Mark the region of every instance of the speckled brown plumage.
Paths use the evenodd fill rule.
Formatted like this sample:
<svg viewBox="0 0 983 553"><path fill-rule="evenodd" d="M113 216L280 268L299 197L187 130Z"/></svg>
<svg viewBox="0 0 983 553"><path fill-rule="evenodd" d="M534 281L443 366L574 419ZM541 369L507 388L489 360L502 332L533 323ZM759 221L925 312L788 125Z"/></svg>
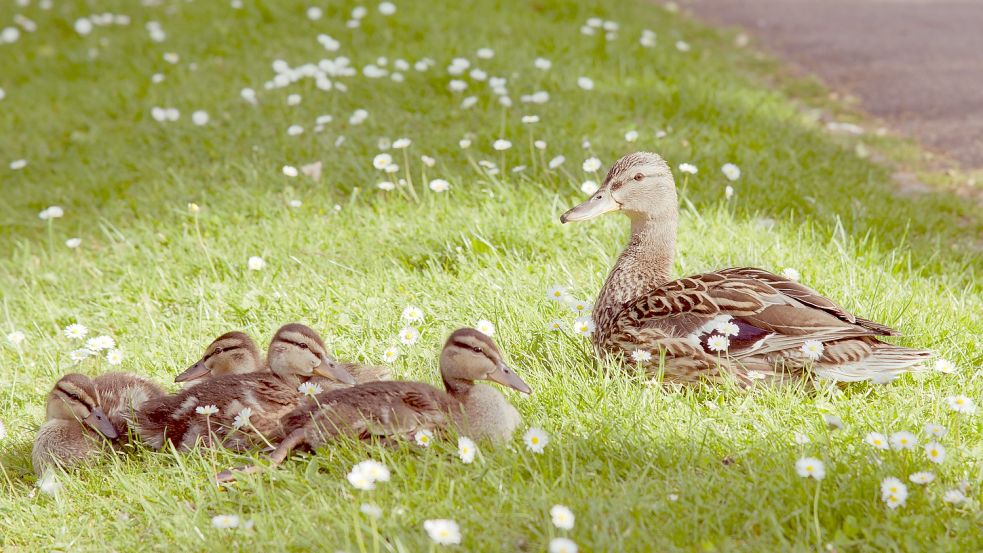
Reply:
<svg viewBox="0 0 983 553"><path fill-rule="evenodd" d="M643 369L653 374L661 372L667 381L684 383L732 378L745 385L760 381L783 381L813 375L843 381L888 379L928 358L932 353L883 343L876 337L898 335L890 327L854 316L810 288L781 276L753 268L734 268L700 274L676 280L670 278L676 238L677 210L675 185L667 164L656 154L640 153L626 155L611 168L600 190L587 201L564 214L562 221L586 220L610 211L623 211L631 220L631 236L597 297L592 316L596 327L591 340L601 357L613 357L635 367L631 354L637 350L651 354L651 361L639 363ZM819 341L824 348L819 359L811 359L802 349L806 341ZM727 351L715 351L709 344L711 337L727 335Z"/></svg>

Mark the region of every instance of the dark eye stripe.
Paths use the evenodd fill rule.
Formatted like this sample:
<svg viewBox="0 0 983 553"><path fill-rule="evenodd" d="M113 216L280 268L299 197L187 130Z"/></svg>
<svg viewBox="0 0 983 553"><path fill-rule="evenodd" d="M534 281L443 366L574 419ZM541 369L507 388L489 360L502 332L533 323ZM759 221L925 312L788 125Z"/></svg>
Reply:
<svg viewBox="0 0 983 553"><path fill-rule="evenodd" d="M465 349L473 351L474 346L465 343L457 340L451 342L454 346ZM498 363L489 353L486 348L483 347L480 353L494 363Z"/></svg>
<svg viewBox="0 0 983 553"><path fill-rule="evenodd" d="M304 343L298 342L283 338L280 338L280 341L293 345L299 348L306 349L311 349L309 345Z"/></svg>

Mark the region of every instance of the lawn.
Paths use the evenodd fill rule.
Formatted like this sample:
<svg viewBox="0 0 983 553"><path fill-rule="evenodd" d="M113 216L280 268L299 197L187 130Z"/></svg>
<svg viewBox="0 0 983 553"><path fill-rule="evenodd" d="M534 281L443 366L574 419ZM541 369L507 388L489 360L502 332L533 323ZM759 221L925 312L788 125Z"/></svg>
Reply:
<svg viewBox="0 0 983 553"><path fill-rule="evenodd" d="M944 190L911 197L894 192L889 169L862 156L878 139L829 135L796 101L765 86L764 66L731 39L645 1L400 2L388 17L372 2L351 29L353 1L321 3L321 19L308 18L309 3L262 1L100 1L27 5L1 0L0 27L19 26L19 40L0 44L0 410L0 549L7 551L247 550L420 551L432 547L423 520L451 518L461 526L462 543L449 551L545 551L551 537L568 536L584 551L969 551L983 549L980 485L983 470L980 416L950 411L945 398L959 394L983 401L983 266L980 207ZM453 443L395 448L343 443L220 489L209 480L216 470L255 457L205 450L183 455L137 448L60 476L53 496L39 491L30 463L31 440L44 417L44 396L61 373L126 370L168 383L225 330L242 329L263 342L283 323L300 320L320 331L337 358L381 363L386 348L399 347L392 371L399 377L437 383L437 352L448 332L489 319L505 356L536 392L528 397L506 392L526 420L509 447L483 446L474 464L461 463ZM675 167L686 162L699 168L695 176L676 172L682 203L676 268L679 275L738 265L797 270L803 281L857 314L900 328L904 345L932 348L958 368L954 374L930 371L885 385L862 384L806 390L664 389L594 362L588 339L569 330L575 314L546 296L549 286L563 283L576 297L594 298L625 239L628 222L617 216L561 227L558 215L585 197L583 160L596 155L605 166L633 150L658 151ZM118 368L100 354L75 363L64 327L77 322L115 339L124 355ZM382 460L393 475L373 491L357 491L345 477L355 462ZM266 89L281 70L321 61L336 73L326 91L309 78ZM921 445L911 450L878 450L863 441L868 432L912 431ZM932 465L922 450L927 422L945 426L946 461ZM410 304L426 312L417 344L400 345L401 313ZM881 501L880 482L891 475L909 484L908 501L894 510ZM827 473L821 481L799 478L794 467L800 457L821 458ZM527 451L520 436L531 425L552 436L542 455ZM572 530L555 529L548 513L555 503L570 506L577 519ZM617 32L580 32L592 16L618 23ZM76 22L102 12L130 16L108 25ZM372 161L385 151L400 168L393 175L377 170ZM243 524L234 530L212 527L215 515L237 515ZM942 495L967 483L967 501L954 506ZM318 161L321 179L284 173ZM916 470L937 474L928 486L907 481ZM730 161L743 172L733 183L719 169ZM64 216L42 220L38 214L54 204ZM653 46L640 44L643 28L657 33ZM829 429L823 415L839 416L844 428ZM365 503L382 509L377 519L360 512ZM429 189L434 178L450 183L443 193ZM413 141L406 149L389 146L403 136ZM549 331L553 319L563 320L566 331Z"/></svg>

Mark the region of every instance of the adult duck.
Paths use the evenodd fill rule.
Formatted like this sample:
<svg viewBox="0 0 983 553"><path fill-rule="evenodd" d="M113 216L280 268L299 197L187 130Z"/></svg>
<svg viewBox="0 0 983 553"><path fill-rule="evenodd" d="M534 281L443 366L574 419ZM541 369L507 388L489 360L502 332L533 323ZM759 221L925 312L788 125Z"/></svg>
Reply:
<svg viewBox="0 0 983 553"><path fill-rule="evenodd" d="M594 304L592 341L597 354L603 358L613 356L655 374L661 372L667 382L687 383L735 378L742 384L816 376L841 381L885 381L931 357L930 351L905 348L880 341L878 337L899 335L894 329L854 315L813 290L790 279L756 268L731 268L672 280L678 213L676 189L671 169L658 154L640 152L623 156L610 169L601 187L591 198L560 216L563 223L588 220L618 210L630 218L631 230L628 244L613 267Z"/></svg>

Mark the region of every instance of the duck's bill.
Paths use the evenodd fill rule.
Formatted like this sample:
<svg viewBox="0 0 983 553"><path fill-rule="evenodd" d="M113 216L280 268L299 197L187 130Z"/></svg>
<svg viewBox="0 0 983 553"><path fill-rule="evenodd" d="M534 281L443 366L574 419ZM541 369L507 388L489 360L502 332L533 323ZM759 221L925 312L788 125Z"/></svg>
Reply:
<svg viewBox="0 0 983 553"><path fill-rule="evenodd" d="M178 383L195 380L205 376L211 371L204 364L199 361L177 376L173 379Z"/></svg>
<svg viewBox="0 0 983 553"><path fill-rule="evenodd" d="M116 439L119 435L109 419L101 409L102 408L95 408L90 411L90 415L82 420L88 425L105 436L107 439Z"/></svg>
<svg viewBox="0 0 983 553"><path fill-rule="evenodd" d="M526 394L532 394L531 388L517 375L513 369L504 363L500 363L496 369L486 377L489 380L516 390Z"/></svg>
<svg viewBox="0 0 983 553"><path fill-rule="evenodd" d="M314 373L323 377L339 381L346 384L353 385L357 383L353 376L344 368L340 365L326 358L322 358L322 362L318 367L314 368Z"/></svg>
<svg viewBox="0 0 983 553"><path fill-rule="evenodd" d="M614 199L609 191L605 188L597 192L591 198L563 214L560 219L562 223L581 221L588 220L610 212L615 211L620 209L620 204Z"/></svg>

